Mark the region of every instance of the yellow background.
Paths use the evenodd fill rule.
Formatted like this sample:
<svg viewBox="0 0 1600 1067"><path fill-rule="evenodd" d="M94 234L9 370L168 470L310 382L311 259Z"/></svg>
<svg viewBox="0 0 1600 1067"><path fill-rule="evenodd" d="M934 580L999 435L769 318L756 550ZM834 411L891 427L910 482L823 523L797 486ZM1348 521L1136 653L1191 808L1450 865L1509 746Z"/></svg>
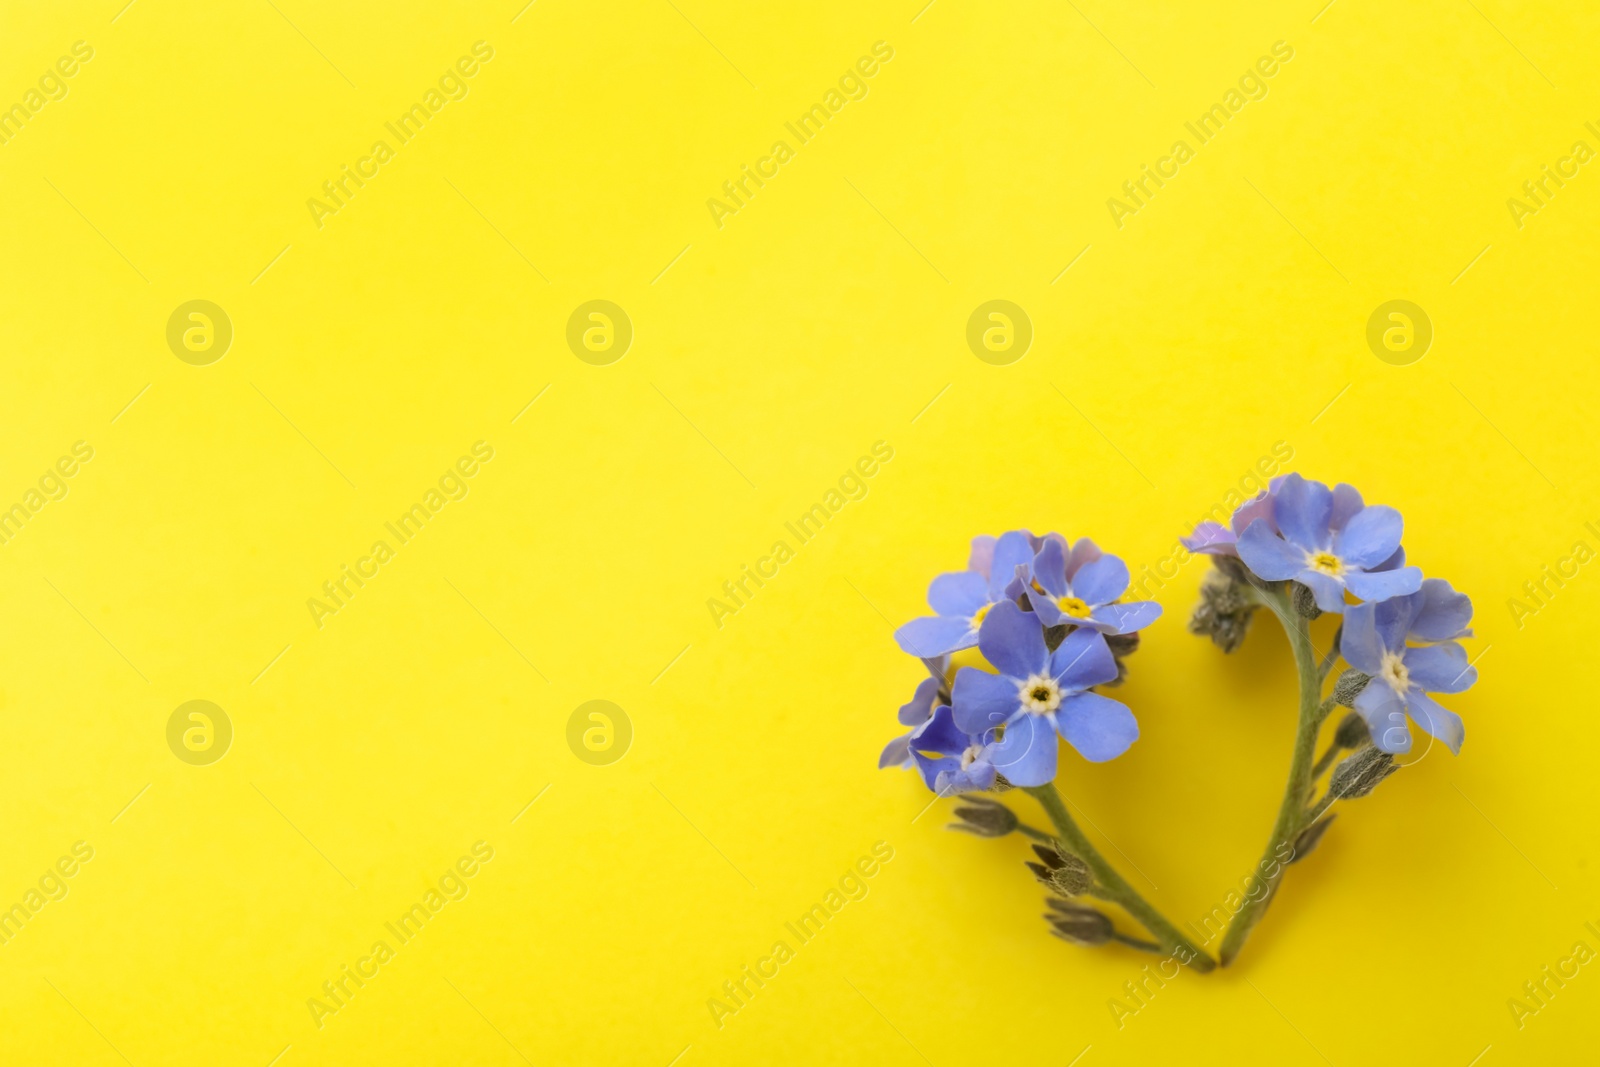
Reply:
<svg viewBox="0 0 1600 1067"><path fill-rule="evenodd" d="M1553 1063L1591 1057L1600 975L1587 967L1519 1031L1505 1003L1600 921L1594 860L1596 568L1589 566L1519 627L1506 602L1581 539L1597 549L1593 288L1600 177L1588 166L1519 230L1505 204L1600 119L1595 26L1572 5L1471 2L1196 5L898 3L736 4L707 0L365 5L77 0L0 12L0 103L18 100L77 39L95 55L0 153L0 502L9 507L79 439L96 455L0 553L0 903L16 902L79 839L96 854L0 953L0 1060L19 1064L674 1063L1238 1062ZM1301 471L1403 509L1411 560L1474 596L1481 684L1448 702L1468 724L1461 757L1435 752L1345 811L1315 855L1296 867L1235 968L1205 978L1184 973L1118 1028L1108 1004L1148 958L1048 938L1022 843L951 835L914 776L873 766L921 669L890 640L936 573L964 565L969 536L1023 526L1094 538L1139 573L1281 441ZM1292 663L1269 618L1233 658L1183 631L1204 565L1193 561L1168 586L1123 690L1144 732L1125 758L1095 767L1064 751L1061 783L1103 850L1170 916L1198 919L1250 870L1272 822L1294 730ZM305 604L479 439L496 452L455 501L320 630ZM706 1004L879 840L896 850L869 888L719 1030ZM480 39L496 50L469 86L320 230L305 204ZM1140 213L1115 227L1105 203L1281 39L1295 57ZM880 39L895 49L868 87L720 230L705 205ZM321 1030L305 1005L479 839L495 858ZM705 606L880 439L895 455L836 519L719 629ZM1437 336L1420 363L1391 367L1366 347L1368 314L1395 297L1426 308ZM963 339L971 310L998 297L1027 309L1036 339L1013 366L980 363ZM625 307L636 337L620 363L591 367L566 348L567 316L596 297ZM187 366L164 341L172 309L198 297L226 308L236 336L219 363ZM190 767L166 747L167 717L192 698L224 707L236 736L220 763ZM567 749L567 717L591 698L624 707L635 735L621 762L590 767Z"/></svg>

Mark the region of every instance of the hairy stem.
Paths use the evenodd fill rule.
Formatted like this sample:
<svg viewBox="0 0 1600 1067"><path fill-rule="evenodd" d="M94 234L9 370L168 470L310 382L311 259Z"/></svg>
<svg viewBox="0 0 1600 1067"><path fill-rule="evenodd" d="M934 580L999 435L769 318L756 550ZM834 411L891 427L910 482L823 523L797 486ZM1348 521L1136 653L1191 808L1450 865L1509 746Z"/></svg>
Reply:
<svg viewBox="0 0 1600 1067"><path fill-rule="evenodd" d="M1318 759L1311 771L1312 780L1319 778L1335 760L1344 749L1337 741L1330 743L1324 753Z"/></svg>
<svg viewBox="0 0 1600 1067"><path fill-rule="evenodd" d="M1312 766L1318 729L1325 714L1321 699L1322 674L1310 636L1309 621L1294 610L1288 589L1255 590L1256 597L1278 617L1289 639L1298 670L1300 691L1298 727L1286 786L1273 830L1257 868L1252 873L1251 880L1264 886L1259 892L1252 892L1230 923L1219 950L1219 961L1226 967L1238 954L1275 890L1293 853L1293 842L1307 823L1304 813L1313 781Z"/></svg>
<svg viewBox="0 0 1600 1067"><path fill-rule="evenodd" d="M1049 842L1053 840L1053 836L1043 831L1037 829L1024 823L1019 823L1017 827L1017 831L1035 840L1042 842Z"/></svg>
<svg viewBox="0 0 1600 1067"><path fill-rule="evenodd" d="M1215 962L1137 893L1092 844L1073 820L1055 785L1051 784L1025 789L1037 799L1049 815L1063 844L1089 866L1098 884L1096 896L1117 903L1136 919L1156 938L1161 951L1176 956L1202 974L1215 968Z"/></svg>

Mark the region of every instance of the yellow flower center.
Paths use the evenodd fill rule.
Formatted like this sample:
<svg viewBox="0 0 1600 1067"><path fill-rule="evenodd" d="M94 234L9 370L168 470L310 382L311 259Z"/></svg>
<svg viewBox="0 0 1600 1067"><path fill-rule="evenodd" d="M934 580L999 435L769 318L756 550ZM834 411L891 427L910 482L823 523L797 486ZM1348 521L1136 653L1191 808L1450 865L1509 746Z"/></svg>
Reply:
<svg viewBox="0 0 1600 1067"><path fill-rule="evenodd" d="M982 752L982 746L978 745L973 745L963 752L960 758L960 766L962 770L967 770L976 759Z"/></svg>
<svg viewBox="0 0 1600 1067"><path fill-rule="evenodd" d="M972 630L978 630L986 616L993 606L993 604L985 604L976 611L970 618L970 626Z"/></svg>
<svg viewBox="0 0 1600 1067"><path fill-rule="evenodd" d="M1379 673L1395 692L1402 695L1407 691L1410 685L1409 678L1409 672L1405 665L1401 656L1393 652L1385 652Z"/></svg>
<svg viewBox="0 0 1600 1067"><path fill-rule="evenodd" d="M1307 564L1309 568L1322 574L1334 577L1340 576L1344 570L1344 564L1338 556L1330 552L1323 551L1307 554Z"/></svg>
<svg viewBox="0 0 1600 1067"><path fill-rule="evenodd" d="M1063 596L1055 600L1056 606L1062 613L1075 618L1088 618L1091 614L1091 607L1080 598L1069 596Z"/></svg>

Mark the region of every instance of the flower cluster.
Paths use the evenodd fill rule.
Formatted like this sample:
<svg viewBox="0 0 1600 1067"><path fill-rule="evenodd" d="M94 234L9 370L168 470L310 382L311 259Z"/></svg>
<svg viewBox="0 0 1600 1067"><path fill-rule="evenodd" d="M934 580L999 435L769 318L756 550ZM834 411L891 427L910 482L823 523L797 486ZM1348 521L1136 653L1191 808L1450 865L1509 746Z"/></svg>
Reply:
<svg viewBox="0 0 1600 1067"><path fill-rule="evenodd" d="M1232 962L1278 889L1285 868L1313 851L1335 818L1329 807L1364 797L1401 767L1394 757L1412 750L1411 723L1457 754L1464 739L1463 721L1432 698L1469 689L1478 676L1460 641L1471 636L1472 602L1463 594L1406 562L1401 514L1391 506L1369 505L1351 485L1327 486L1290 472L1238 507L1228 524L1201 522L1183 544L1214 560L1189 627L1231 653L1244 642L1255 614L1264 608L1283 625L1299 674L1298 724L1284 793L1262 861L1245 880L1249 890L1234 909L1214 959L1140 895L1080 830L1055 784L1060 737L1090 762L1110 761L1128 750L1141 732L1130 708L1096 690L1119 683L1142 631L1162 615L1158 603L1126 600L1129 569L1089 541L1017 531L974 539L967 569L935 577L927 596L935 614L908 622L893 635L902 649L921 660L928 673L898 715L907 732L885 746L878 765L917 769L926 786L941 796L1023 788L1047 813L1054 832L1031 826L1002 800L971 794L955 809L952 827L987 839L1021 835L1033 841L1028 869L1048 890L1046 920L1055 936L1080 945L1118 944L1167 956L1201 973ZM1090 900L1114 902L1152 938L1125 932ZM1332 710L1350 708L1316 759L1317 740ZM1339 618L1319 624L1326 637L1314 635L1312 622L1325 614ZM1340 655L1350 666L1329 681Z"/></svg>
<svg viewBox="0 0 1600 1067"><path fill-rule="evenodd" d="M1115 684L1122 676L1120 657L1136 648L1137 632L1158 619L1162 609L1153 602L1120 602L1130 583L1126 565L1085 538L1073 543L1055 532L1039 538L1023 530L975 539L967 571L944 573L931 582L927 600L937 614L910 621L894 633L901 649L922 659L930 673L900 712L901 724L914 728L885 747L879 766L917 767L928 787L942 795L995 788L996 784L1039 787L1056 777L1058 734L1089 761L1105 761L1124 753L1138 736L1138 725L1127 706L1093 691L1096 686ZM950 678L951 655L976 647L994 671L962 665Z"/></svg>
<svg viewBox="0 0 1600 1067"><path fill-rule="evenodd" d="M1192 551L1216 556L1221 576L1209 582L1191 628L1209 635L1231 651L1242 637L1241 615L1245 621L1256 605L1241 587L1243 583L1300 587L1305 591L1294 603L1309 614L1332 613L1344 615L1338 649L1349 664L1370 679L1352 704L1366 723L1374 744L1385 753L1402 754L1412 746L1406 717L1457 753L1465 733L1460 718L1436 704L1427 694L1461 692L1477 679L1458 638L1470 636L1471 602L1442 579L1424 579L1421 569L1406 564L1401 513L1391 507L1365 504L1359 491L1345 483L1330 487L1290 473L1272 480L1269 487L1234 511L1229 529L1212 522L1200 523L1183 544Z"/></svg>

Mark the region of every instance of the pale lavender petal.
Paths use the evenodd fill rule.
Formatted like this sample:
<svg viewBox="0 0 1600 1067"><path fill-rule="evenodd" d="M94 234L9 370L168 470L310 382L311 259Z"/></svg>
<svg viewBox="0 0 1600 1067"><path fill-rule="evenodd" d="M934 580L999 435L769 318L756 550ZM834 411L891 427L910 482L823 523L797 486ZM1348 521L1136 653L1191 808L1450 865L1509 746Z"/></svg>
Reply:
<svg viewBox="0 0 1600 1067"><path fill-rule="evenodd" d="M1275 504L1275 497L1270 490L1262 493L1236 508L1229 523L1235 533L1241 533L1253 522L1259 520L1266 522L1273 531L1277 532L1277 526L1274 518Z"/></svg>
<svg viewBox="0 0 1600 1067"><path fill-rule="evenodd" d="M1231 531L1216 522L1204 521L1197 525L1191 535L1181 537L1180 541L1190 552L1202 554L1237 556L1236 535Z"/></svg>
<svg viewBox="0 0 1600 1067"><path fill-rule="evenodd" d="M933 714L935 702L940 684L930 677L919 683L911 700L901 706L897 717L903 725L918 726L928 721Z"/></svg>
<svg viewBox="0 0 1600 1067"><path fill-rule="evenodd" d="M1330 516L1330 528L1335 531L1342 530L1352 516L1362 510L1364 503L1360 493L1348 484L1340 483L1332 491L1332 506Z"/></svg>
<svg viewBox="0 0 1600 1067"><path fill-rule="evenodd" d="M1100 557L1103 553L1093 541L1086 537L1078 540L1073 546L1067 560L1066 573L1070 581L1082 567Z"/></svg>
<svg viewBox="0 0 1600 1067"><path fill-rule="evenodd" d="M991 573L996 544L996 538L991 535L980 535L972 538L968 569L977 573L987 581Z"/></svg>
<svg viewBox="0 0 1600 1067"><path fill-rule="evenodd" d="M912 758L910 754L909 744L911 735L907 733L890 741L883 750L878 761L879 770L892 766L903 767L910 765Z"/></svg>

